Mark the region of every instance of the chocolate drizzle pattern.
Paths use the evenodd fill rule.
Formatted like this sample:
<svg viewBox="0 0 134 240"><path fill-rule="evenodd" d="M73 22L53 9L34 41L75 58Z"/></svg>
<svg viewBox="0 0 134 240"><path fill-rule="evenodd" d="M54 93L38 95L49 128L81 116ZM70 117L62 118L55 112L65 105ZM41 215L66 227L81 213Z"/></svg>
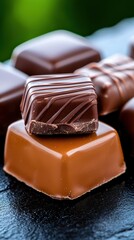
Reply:
<svg viewBox="0 0 134 240"><path fill-rule="evenodd" d="M82 121L83 116L92 108L96 108L95 112L96 112L94 119L90 119L91 116L87 117L86 116L87 120L86 124L90 124L90 120L95 123L97 130L97 97L92 82L88 77L72 74L68 74L64 75L49 75L30 77L27 81L25 88L24 94L22 99L21 106L22 117L24 118L25 123L26 127L33 119L34 122L40 122L44 123L48 125L59 124L74 124ZM35 109L34 109L34 104L41 105ZM56 110L54 110L54 105L55 107Z"/></svg>
<svg viewBox="0 0 134 240"><path fill-rule="evenodd" d="M106 97L106 101L110 101L111 103L112 109L100 109L100 115L102 115L116 110L120 107L128 100L132 97L134 96L134 62L131 58L124 56L116 55L97 63L93 63L86 66L76 71L76 73L83 74L81 73L88 75L92 80L94 84L98 97L101 106L104 108L104 97L105 97L101 90L105 88L105 92L107 92ZM111 88L112 95L107 95L110 94L110 90ZM116 101L112 100L111 97L116 99Z"/></svg>

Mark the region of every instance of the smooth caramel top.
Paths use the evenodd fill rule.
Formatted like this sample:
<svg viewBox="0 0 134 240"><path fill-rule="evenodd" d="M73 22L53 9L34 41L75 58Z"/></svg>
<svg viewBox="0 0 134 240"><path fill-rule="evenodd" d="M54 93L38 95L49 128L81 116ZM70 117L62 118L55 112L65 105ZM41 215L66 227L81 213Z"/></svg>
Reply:
<svg viewBox="0 0 134 240"><path fill-rule="evenodd" d="M105 124L100 122L98 130L95 134L91 134L86 136L68 137L36 137L27 133L24 127L24 121L19 121L9 126L6 140L5 151L5 159L4 170L14 176L18 179L25 182L28 185L55 198L61 199L65 198L74 199L104 183L105 183L125 172L125 165L118 135L114 129Z"/></svg>
<svg viewBox="0 0 134 240"><path fill-rule="evenodd" d="M30 139L31 142L36 145L38 144L43 147L47 148L52 151L62 154L66 153L71 154L71 152L76 152L80 150L90 146L91 145L96 145L103 142L104 141L109 138L109 136L117 134L115 130L111 127L101 122L99 122L99 127L96 133L86 135L74 136L70 136L60 137L62 136L56 137L55 136L51 137L47 136L43 137L35 137L37 136L27 134L27 132L24 128L24 123L22 119L14 124L11 124L12 130L12 131L16 131L16 129L18 129L18 133L28 139Z"/></svg>

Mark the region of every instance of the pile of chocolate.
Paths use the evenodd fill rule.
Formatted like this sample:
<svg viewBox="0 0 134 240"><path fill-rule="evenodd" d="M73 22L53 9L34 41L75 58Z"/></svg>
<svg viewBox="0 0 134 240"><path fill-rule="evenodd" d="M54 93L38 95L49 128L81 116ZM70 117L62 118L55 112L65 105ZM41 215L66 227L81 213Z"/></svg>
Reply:
<svg viewBox="0 0 134 240"><path fill-rule="evenodd" d="M8 173L35 189L57 199L74 199L124 173L126 169L126 165L122 148L125 144L121 146L120 139L127 139L129 146L128 156L134 156L134 60L128 56L116 55L110 57L102 60L99 51L90 46L84 38L66 31L56 31L26 42L19 46L14 50L11 61L11 66L0 64L1 91L0 112L0 136L6 133L4 170ZM133 43L130 51L134 58Z"/></svg>

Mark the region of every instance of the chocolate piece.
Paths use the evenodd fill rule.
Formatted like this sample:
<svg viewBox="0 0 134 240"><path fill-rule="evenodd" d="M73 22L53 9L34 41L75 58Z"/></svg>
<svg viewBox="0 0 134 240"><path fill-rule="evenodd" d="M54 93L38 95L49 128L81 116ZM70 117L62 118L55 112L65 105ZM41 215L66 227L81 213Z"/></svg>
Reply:
<svg viewBox="0 0 134 240"><path fill-rule="evenodd" d="M85 75L89 76L92 80L98 97L98 107L99 115L103 115L119 110L123 104L127 102L128 100L134 96L134 62L131 58L121 55L114 55L98 63L93 63L88 65L83 68L77 70L76 73Z"/></svg>
<svg viewBox="0 0 134 240"><path fill-rule="evenodd" d="M30 133L45 135L62 134L80 134L94 132L97 130L98 124L98 119L96 94L92 83L89 77L81 76L74 74L66 74L62 75L52 75L36 76L29 78L26 84L24 93L21 104L22 117L24 118L25 123L27 131Z"/></svg>
<svg viewBox="0 0 134 240"><path fill-rule="evenodd" d="M127 102L123 107L120 113L121 132L122 140L123 138L123 143L125 143L124 146L124 148L127 143L127 149L129 153L128 154L132 157L134 157L134 98L133 98Z"/></svg>
<svg viewBox="0 0 134 240"><path fill-rule="evenodd" d="M130 41L129 48L129 53L130 57L134 59L134 36L133 36Z"/></svg>
<svg viewBox="0 0 134 240"><path fill-rule="evenodd" d="M8 173L35 189L44 193L54 198L61 199L74 199L109 181L114 178L125 172L126 167L124 161L121 147L117 132L112 128L105 124L100 122L97 132L89 135L73 137L53 137L40 138L33 135L29 135L25 130L23 120L21 120L12 124L8 129L5 148L5 157L4 170Z"/></svg>
<svg viewBox="0 0 134 240"><path fill-rule="evenodd" d="M46 74L63 73L70 73L77 69L77 68L81 67L90 62L95 62L100 60L100 55L98 51L89 46L89 43L83 38L77 35L67 31L56 31L49 33L29 41L19 46L14 50L12 60L13 58L13 65L20 70L30 75Z"/></svg>
<svg viewBox="0 0 134 240"><path fill-rule="evenodd" d="M27 76L19 71L3 64L0 64L0 110L0 135L4 135L7 129L8 125L14 121L19 119L21 118L20 109L20 104L24 87L24 85L26 81Z"/></svg>

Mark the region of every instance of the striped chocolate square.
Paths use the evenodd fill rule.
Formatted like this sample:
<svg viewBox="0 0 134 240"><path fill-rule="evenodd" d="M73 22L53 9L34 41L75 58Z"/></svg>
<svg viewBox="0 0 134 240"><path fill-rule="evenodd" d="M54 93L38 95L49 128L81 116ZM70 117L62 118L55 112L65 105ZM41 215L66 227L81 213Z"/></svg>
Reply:
<svg viewBox="0 0 134 240"><path fill-rule="evenodd" d="M89 77L73 74L66 74L62 75L43 75L30 77L27 81L24 93L21 104L21 108L22 116L24 120L27 131L31 134L43 135L64 134L79 134L95 132L97 130L98 124L97 103L96 94L92 82Z"/></svg>

